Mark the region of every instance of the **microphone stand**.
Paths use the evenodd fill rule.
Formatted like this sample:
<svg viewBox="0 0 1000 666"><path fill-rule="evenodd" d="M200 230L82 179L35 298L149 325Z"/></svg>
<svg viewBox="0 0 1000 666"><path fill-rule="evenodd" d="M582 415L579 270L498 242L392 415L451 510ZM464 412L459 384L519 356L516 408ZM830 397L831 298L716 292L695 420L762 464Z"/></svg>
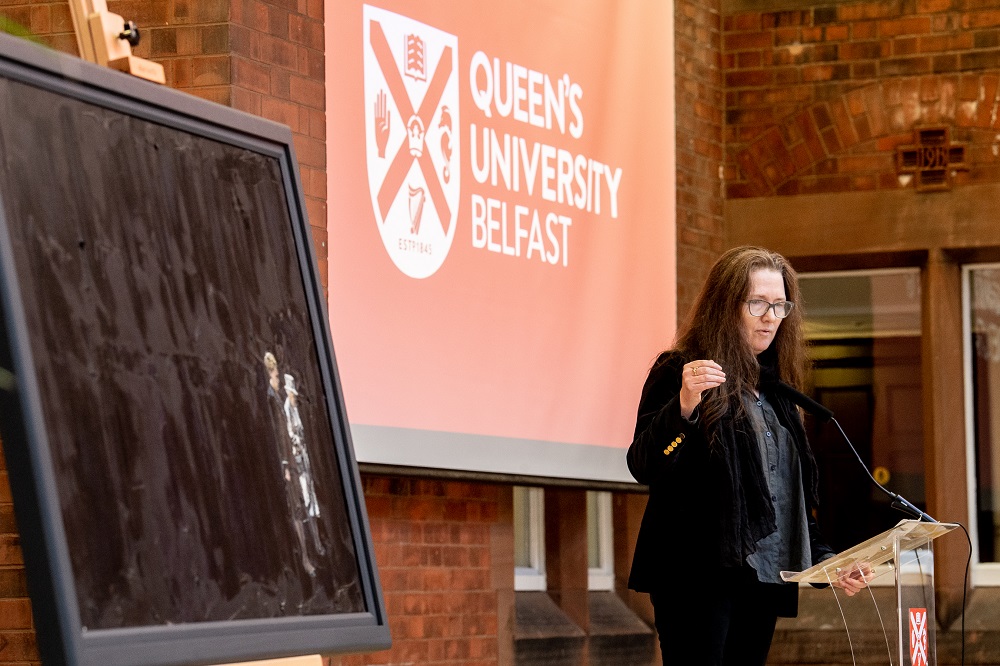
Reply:
<svg viewBox="0 0 1000 666"><path fill-rule="evenodd" d="M875 479L863 461L852 443L838 422L833 416L831 411L829 419L836 427L863 469L874 484L883 492L891 498L891 506L896 509L911 516L912 517L925 522L937 523L938 521L925 512L921 510L904 497L887 489Z"/></svg>
<svg viewBox="0 0 1000 666"><path fill-rule="evenodd" d="M925 512L919 509L908 500L900 495L889 490L877 481L871 473L830 409L789 385L779 381L777 385L778 390L782 392L793 402L816 417L820 422L827 421L832 421L866 474L879 489L891 498L892 507L921 521L935 523L939 522Z"/></svg>

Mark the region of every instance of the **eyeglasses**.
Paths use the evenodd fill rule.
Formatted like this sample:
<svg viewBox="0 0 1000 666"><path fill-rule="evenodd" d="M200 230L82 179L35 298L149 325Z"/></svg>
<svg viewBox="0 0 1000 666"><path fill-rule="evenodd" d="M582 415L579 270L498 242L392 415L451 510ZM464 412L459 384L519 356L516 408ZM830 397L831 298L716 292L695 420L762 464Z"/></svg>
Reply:
<svg viewBox="0 0 1000 666"><path fill-rule="evenodd" d="M746 301L750 315L757 317L761 317L765 315L769 309L772 309L774 314L777 318L782 319L788 316L794 307L794 303L790 301L779 301L772 303L759 299L753 299Z"/></svg>

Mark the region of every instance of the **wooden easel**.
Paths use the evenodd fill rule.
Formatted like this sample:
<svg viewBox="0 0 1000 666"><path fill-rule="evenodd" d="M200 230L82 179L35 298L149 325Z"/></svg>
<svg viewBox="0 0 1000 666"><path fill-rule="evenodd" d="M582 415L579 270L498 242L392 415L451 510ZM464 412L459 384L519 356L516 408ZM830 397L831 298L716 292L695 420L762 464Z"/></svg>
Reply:
<svg viewBox="0 0 1000 666"><path fill-rule="evenodd" d="M105 0L69 0L74 27L81 59L86 60L162 84L165 83L164 69L161 64L131 55L131 46L138 44L138 28L130 21L126 21L119 15L109 12Z"/></svg>

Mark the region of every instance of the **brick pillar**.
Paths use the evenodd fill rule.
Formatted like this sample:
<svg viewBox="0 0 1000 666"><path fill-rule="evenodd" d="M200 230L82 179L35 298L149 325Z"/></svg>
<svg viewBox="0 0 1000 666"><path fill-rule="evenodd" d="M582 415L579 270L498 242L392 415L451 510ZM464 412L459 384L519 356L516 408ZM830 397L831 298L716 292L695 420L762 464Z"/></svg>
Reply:
<svg viewBox="0 0 1000 666"><path fill-rule="evenodd" d="M585 634L589 633L588 558L586 498L586 490L558 488L546 488L544 508L545 518L545 561L548 593L560 608ZM588 650L585 645L581 659L580 666L586 666Z"/></svg>
<svg viewBox="0 0 1000 666"><path fill-rule="evenodd" d="M710 266L726 247L723 211L723 166L724 96L720 26L720 0L678 0L675 4L675 58L676 139L677 307L678 321L683 322L700 289Z"/></svg>
<svg viewBox="0 0 1000 666"><path fill-rule="evenodd" d="M924 270L921 307L923 320L922 351L922 380L925 441L924 445L927 511L933 517L945 516L956 522L968 524L964 418L964 385L962 346L961 285L960 266L940 250L931 250ZM947 627L961 614L967 544L956 532L935 541L935 585L937 592L937 616L942 626Z"/></svg>
<svg viewBox="0 0 1000 666"><path fill-rule="evenodd" d="M636 614L648 624L652 625L653 621L652 607L647 594L634 592L628 589L627 585L639 529L648 498L648 494L632 493L615 493L613 499L613 524L615 528L614 541L615 591Z"/></svg>
<svg viewBox="0 0 1000 666"><path fill-rule="evenodd" d="M648 499L648 493L614 493L613 499L615 592L640 619L652 628L654 624L653 608L648 595L628 589L628 578L630 573L638 532ZM662 662L658 639L654 644L655 654L653 664Z"/></svg>

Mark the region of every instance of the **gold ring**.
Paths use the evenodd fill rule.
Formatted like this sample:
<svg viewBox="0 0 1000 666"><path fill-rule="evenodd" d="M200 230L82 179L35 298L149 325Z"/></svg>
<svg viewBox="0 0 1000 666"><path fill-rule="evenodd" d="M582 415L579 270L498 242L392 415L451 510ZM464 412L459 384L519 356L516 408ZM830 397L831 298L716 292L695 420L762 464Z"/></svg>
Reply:
<svg viewBox="0 0 1000 666"><path fill-rule="evenodd" d="M698 367L696 366L692 366L692 370L693 374L697 375L698 373Z"/></svg>

